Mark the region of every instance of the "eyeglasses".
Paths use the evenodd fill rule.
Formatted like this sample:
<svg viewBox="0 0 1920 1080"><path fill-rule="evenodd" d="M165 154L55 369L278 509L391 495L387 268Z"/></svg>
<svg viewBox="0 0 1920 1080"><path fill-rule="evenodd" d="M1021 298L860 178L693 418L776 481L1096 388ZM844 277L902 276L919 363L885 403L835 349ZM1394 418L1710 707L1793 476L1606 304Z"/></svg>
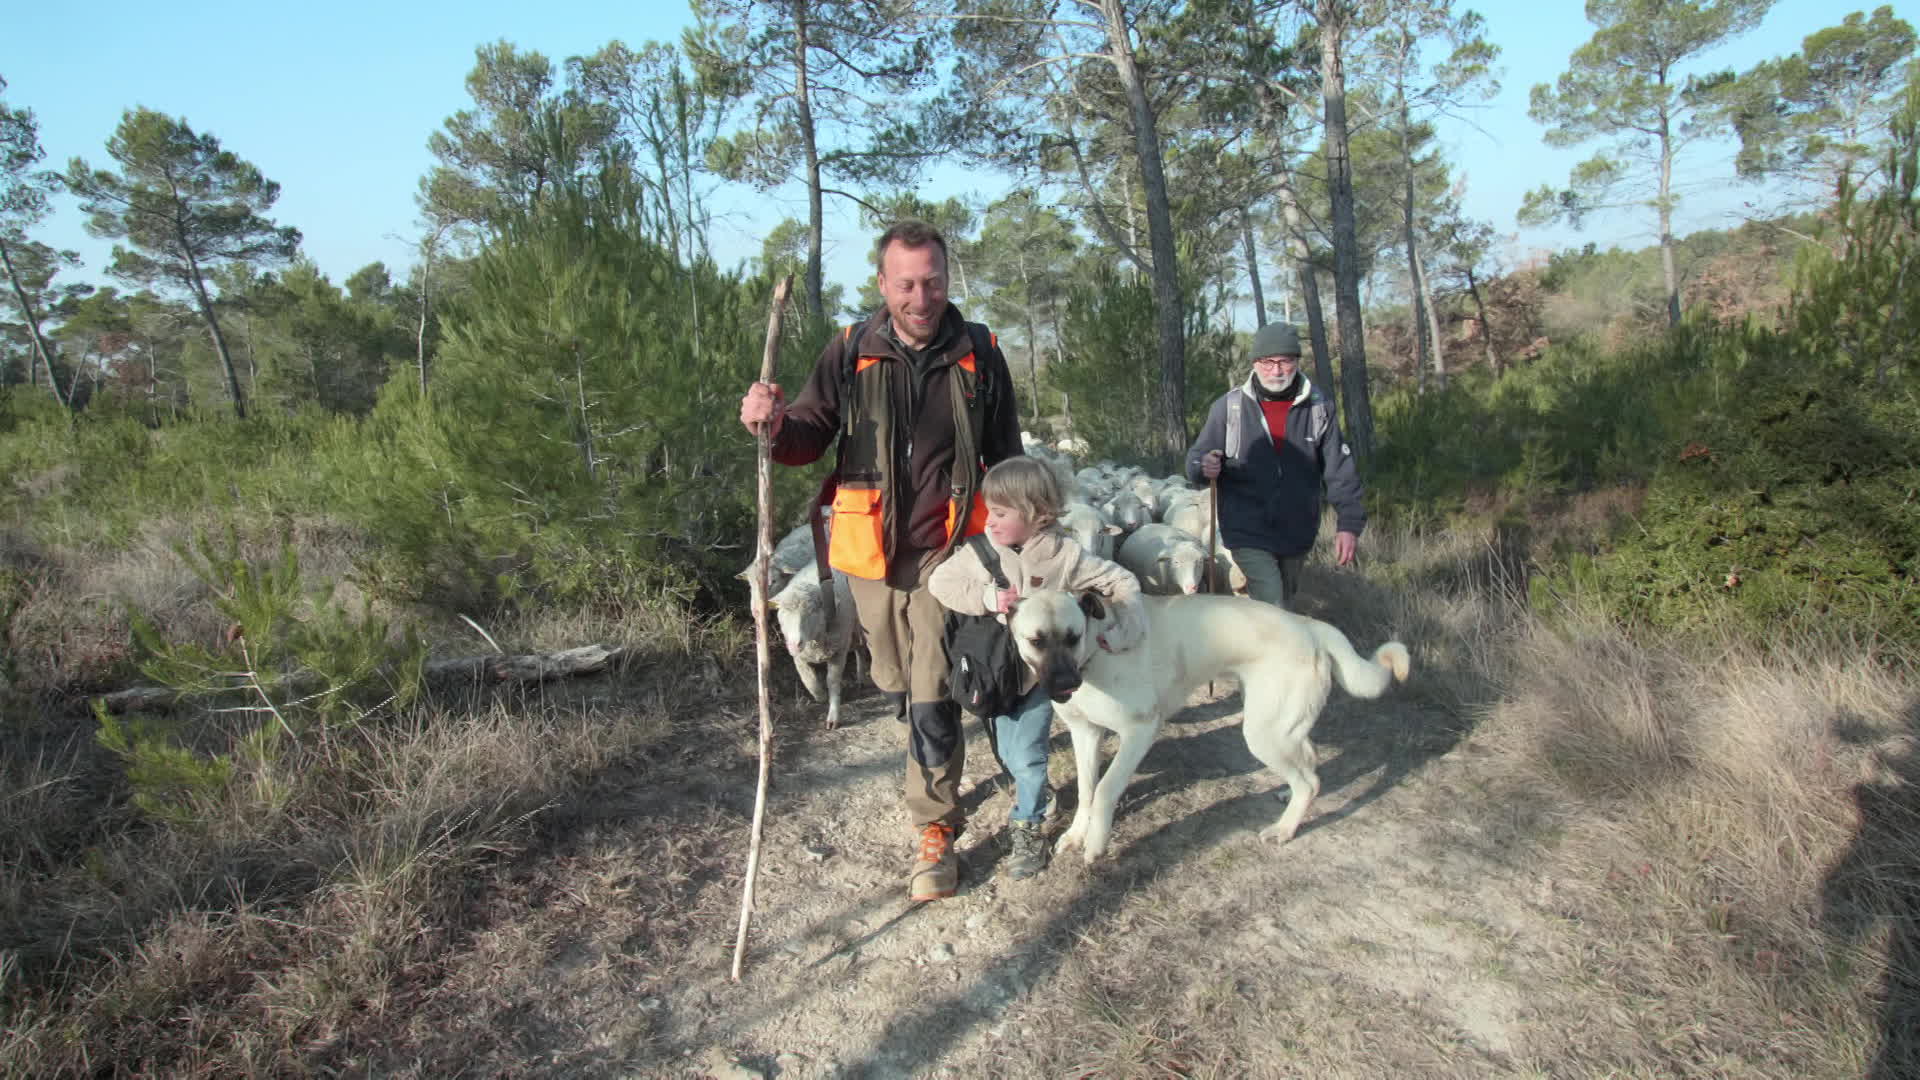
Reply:
<svg viewBox="0 0 1920 1080"><path fill-rule="evenodd" d="M1298 365L1300 356L1273 356L1258 358L1253 361L1253 365L1273 368L1277 368L1284 363Z"/></svg>

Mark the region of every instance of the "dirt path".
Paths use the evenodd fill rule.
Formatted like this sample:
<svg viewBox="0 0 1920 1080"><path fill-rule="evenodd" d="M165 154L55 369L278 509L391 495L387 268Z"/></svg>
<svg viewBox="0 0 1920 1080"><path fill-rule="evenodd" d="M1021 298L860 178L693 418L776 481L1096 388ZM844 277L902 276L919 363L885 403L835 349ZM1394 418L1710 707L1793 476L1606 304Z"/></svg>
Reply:
<svg viewBox="0 0 1920 1080"><path fill-rule="evenodd" d="M1299 837L1282 849L1255 839L1283 805L1239 736L1239 696L1226 684L1175 717L1129 787L1117 814L1113 854L1090 867L1075 852L1025 883L998 874L1010 790L999 783L982 734L970 724L962 891L949 901L909 906L903 882L912 844L898 796L904 733L871 692L850 702L840 731L821 731L816 707L785 700L757 912L743 982L728 982L752 785L751 716L716 715L655 759L603 780L594 808L547 829L564 840L526 856L479 899L499 912L420 998L409 1044L364 1059L376 1071L432 1075L432 1062L459 1059L471 1072L574 1076L884 1077L1108 1075L1352 1076L1533 1074L1524 1056L1530 942L1543 937L1545 915L1530 902L1544 887L1501 857L1500 841L1456 812L1460 725L1411 693L1365 703L1337 694L1316 728L1324 790ZM1053 769L1063 827L1073 798L1068 738L1056 729Z"/></svg>

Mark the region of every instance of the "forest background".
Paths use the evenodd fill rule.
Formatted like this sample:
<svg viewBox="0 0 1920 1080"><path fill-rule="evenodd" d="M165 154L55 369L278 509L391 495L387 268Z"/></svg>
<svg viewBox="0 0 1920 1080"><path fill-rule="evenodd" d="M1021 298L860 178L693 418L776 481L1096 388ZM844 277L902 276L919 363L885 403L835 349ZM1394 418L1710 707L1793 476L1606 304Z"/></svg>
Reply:
<svg viewBox="0 0 1920 1080"><path fill-rule="evenodd" d="M3 502L7 804L31 824L10 841L0 973L21 1060L83 1060L114 1021L98 988L132 971L134 928L197 911L194 890L148 891L49 933L115 860L162 834L188 853L300 818L350 820L372 795L362 765L390 732L431 707L426 660L500 637L529 648L607 639L681 659L742 655L740 567L753 529L751 443L731 418L757 366L772 280L791 272L800 286L780 355L781 379L797 386L832 328L873 307L863 239L905 213L947 230L955 301L1000 330L1030 432L1164 470L1184 448L1210 398L1243 374L1246 331L1273 317L1300 322L1367 477L1379 536L1480 538L1482 549L1428 587L1475 591L1543 636L1605 632L1636 650L1833 650L1879 671L1908 671L1920 604L1913 581L1920 465L1912 272L1919 103L1912 28L1890 7L1838 14L1756 0L1595 0L1514 117L1516 50L1538 62L1541 38L1442 0L1301 3L819 4L709 0L651 42L591 41L552 56L481 29L458 108L420 126L431 158L403 175L324 138L334 169L413 186L411 223L364 214L292 219L295 186L241 138L200 118L221 105L132 98L109 131L53 130L57 86L7 59L0 225L8 315L0 327L0 498ZM1893 930L1826 978L1858 1014L1838 1056L1896 1053L1872 1003L1908 1009L1907 988L1874 989L1910 939ZM1895 775L1886 805L1911 814L1912 710L1828 725L1833 751ZM1765 926L1805 923L1806 882L1859 822L1830 807ZM136 681L160 682L197 707L123 718L87 702ZM1684 738L1629 732L1631 776L1699 765ZM1906 847L1868 891L1875 912L1913 903L1916 863ZM1587 764L1549 738L1527 759L1560 786ZM780 523L792 523L818 475L780 475ZM1478 128L1499 131L1496 162L1471 168ZM370 242L360 219L375 220L387 257L345 269ZM476 838L513 816L505 802L460 828ZM287 106L274 123L299 133L330 130ZM264 1053L299 1055L297 1024ZM177 997L152 1000L155 1039ZM315 864L315 894L342 866Z"/></svg>

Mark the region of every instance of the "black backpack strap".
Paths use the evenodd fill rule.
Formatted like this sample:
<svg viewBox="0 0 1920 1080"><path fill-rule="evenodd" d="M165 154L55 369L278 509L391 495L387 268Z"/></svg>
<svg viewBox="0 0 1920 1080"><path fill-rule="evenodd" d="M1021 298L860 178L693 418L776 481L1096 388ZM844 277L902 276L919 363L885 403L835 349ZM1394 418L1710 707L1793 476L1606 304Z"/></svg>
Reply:
<svg viewBox="0 0 1920 1080"><path fill-rule="evenodd" d="M997 351L997 339L986 325L967 321L965 327L970 339L976 361L976 373L980 387L979 412L980 424L975 436L977 444L983 432L985 416L991 412L995 395L999 389L986 358L989 353Z"/></svg>
<svg viewBox="0 0 1920 1080"><path fill-rule="evenodd" d="M995 369L987 357L997 351L997 341L985 325L971 322L964 322L973 353L976 390L973 394L965 393L958 378L950 378L950 407L955 418L955 456L950 481L955 527L943 551L950 552L955 549L980 487L985 464L981 449L988 415L998 389Z"/></svg>
<svg viewBox="0 0 1920 1080"><path fill-rule="evenodd" d="M839 435L836 447L834 468L824 479L817 499L816 514L819 507L831 506L837 489L848 435L849 404L855 391L856 383L854 376L856 340L855 332L862 324L851 324L843 328L840 355L840 380Z"/></svg>
<svg viewBox="0 0 1920 1080"><path fill-rule="evenodd" d="M991 576L997 588L1010 591L1013 587L1004 574L999 557L984 534L974 534L968 538L967 543L974 551L978 559Z"/></svg>

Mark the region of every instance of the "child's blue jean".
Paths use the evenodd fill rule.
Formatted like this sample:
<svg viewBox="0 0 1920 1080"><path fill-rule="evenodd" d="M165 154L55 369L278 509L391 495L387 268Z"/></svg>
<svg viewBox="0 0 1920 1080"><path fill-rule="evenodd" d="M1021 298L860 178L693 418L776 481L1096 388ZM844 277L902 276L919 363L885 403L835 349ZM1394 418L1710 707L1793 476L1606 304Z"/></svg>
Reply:
<svg viewBox="0 0 1920 1080"><path fill-rule="evenodd" d="M1014 706L1010 713L996 718L994 728L995 748L1000 761L1013 778L1015 785L1014 806L1010 816L1013 822L1038 824L1044 820L1050 799L1047 762L1053 709L1044 687L1038 684Z"/></svg>

